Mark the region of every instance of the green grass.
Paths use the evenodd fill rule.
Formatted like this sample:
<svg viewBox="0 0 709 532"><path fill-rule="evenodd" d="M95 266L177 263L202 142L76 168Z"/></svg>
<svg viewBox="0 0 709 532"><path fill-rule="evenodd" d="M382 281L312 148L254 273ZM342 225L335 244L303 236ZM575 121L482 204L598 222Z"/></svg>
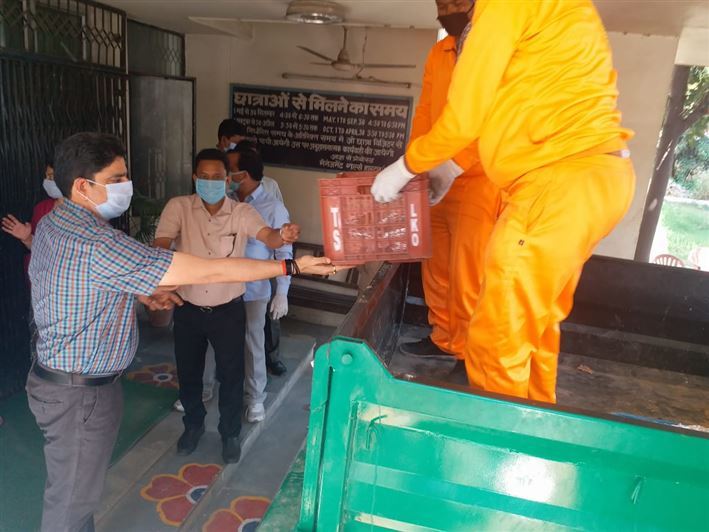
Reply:
<svg viewBox="0 0 709 532"><path fill-rule="evenodd" d="M662 207L660 224L667 230L668 246L668 252L686 262L692 249L698 246L709 246L709 207L691 204L675 203L665 201Z"/></svg>

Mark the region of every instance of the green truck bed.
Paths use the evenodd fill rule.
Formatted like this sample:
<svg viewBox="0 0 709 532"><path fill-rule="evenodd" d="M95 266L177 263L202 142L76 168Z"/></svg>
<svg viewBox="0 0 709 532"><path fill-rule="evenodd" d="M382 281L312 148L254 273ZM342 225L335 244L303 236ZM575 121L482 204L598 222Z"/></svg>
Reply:
<svg viewBox="0 0 709 532"><path fill-rule="evenodd" d="M656 423L521 401L483 393L473 393L466 387L392 373L387 363L398 339L409 278L396 266L385 266L368 293L359 300L335 339L319 348L315 359L310 420L303 471L303 455L296 461L261 525L261 530L427 530L709 530L709 441L704 434Z"/></svg>

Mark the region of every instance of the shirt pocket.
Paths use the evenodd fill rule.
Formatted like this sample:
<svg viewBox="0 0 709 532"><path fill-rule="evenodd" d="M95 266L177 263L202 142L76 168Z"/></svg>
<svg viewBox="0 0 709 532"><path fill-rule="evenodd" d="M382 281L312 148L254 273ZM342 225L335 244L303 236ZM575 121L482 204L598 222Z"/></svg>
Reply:
<svg viewBox="0 0 709 532"><path fill-rule="evenodd" d="M219 251L220 257L229 257L234 251L236 244L236 235L234 234L232 235L221 236L219 239Z"/></svg>

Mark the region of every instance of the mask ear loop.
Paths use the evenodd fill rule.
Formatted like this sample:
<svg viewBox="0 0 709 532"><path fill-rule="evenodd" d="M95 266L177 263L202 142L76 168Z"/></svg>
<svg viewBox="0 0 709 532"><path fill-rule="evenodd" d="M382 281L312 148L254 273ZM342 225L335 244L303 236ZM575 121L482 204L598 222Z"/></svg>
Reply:
<svg viewBox="0 0 709 532"><path fill-rule="evenodd" d="M98 209L98 204L79 191L76 192L82 196L82 197L88 201L94 206ZM88 182L102 186L106 187L105 186L92 180L83 178Z"/></svg>

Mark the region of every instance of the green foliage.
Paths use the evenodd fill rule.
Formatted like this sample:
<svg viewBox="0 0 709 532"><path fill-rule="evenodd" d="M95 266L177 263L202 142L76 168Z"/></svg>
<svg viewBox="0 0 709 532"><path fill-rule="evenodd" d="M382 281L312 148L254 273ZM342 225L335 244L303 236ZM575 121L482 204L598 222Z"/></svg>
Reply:
<svg viewBox="0 0 709 532"><path fill-rule="evenodd" d="M709 199L709 117L705 114L700 116L681 136L676 147L672 180L690 193L694 199ZM684 104L684 117L688 116L702 107L706 108L706 102L709 95L709 68L694 66L690 70L686 96Z"/></svg>
<svg viewBox="0 0 709 532"><path fill-rule="evenodd" d="M131 205L131 213L133 217L139 217L139 223L133 235L137 240L146 244L151 245L153 240L161 212L164 206L165 202L160 200L155 200L143 195L136 191L134 194Z"/></svg>
<svg viewBox="0 0 709 532"><path fill-rule="evenodd" d="M682 203L670 202L666 201L663 205L661 215L661 225L667 230L668 252L687 262L690 252L697 246L709 246L709 207Z"/></svg>
<svg viewBox="0 0 709 532"><path fill-rule="evenodd" d="M709 93L709 68L702 66L691 66L687 87L687 90L684 105L684 115L686 116L699 106L706 98Z"/></svg>

